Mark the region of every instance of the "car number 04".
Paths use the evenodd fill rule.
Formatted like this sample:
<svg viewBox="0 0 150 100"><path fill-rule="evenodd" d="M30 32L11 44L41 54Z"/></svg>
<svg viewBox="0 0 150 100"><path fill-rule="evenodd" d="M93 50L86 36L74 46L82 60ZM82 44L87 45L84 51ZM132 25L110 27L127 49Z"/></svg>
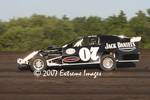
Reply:
<svg viewBox="0 0 150 100"><path fill-rule="evenodd" d="M96 60L100 57L96 55L98 54L97 53L99 49L99 47L91 47L90 51L89 49L84 47L83 49L82 47L79 51L79 55L82 61L87 61L91 59L95 61Z"/></svg>

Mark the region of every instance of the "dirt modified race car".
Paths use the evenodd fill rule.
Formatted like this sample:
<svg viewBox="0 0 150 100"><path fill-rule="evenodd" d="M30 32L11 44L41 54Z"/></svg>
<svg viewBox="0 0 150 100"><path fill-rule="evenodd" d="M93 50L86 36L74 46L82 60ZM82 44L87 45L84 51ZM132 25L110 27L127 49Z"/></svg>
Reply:
<svg viewBox="0 0 150 100"><path fill-rule="evenodd" d="M131 37L131 38L123 36L101 35L94 35L90 36L86 36L78 38L68 43L61 47L53 46L48 47L46 50L42 50L34 51L28 55L24 58L17 58L18 68L21 69L24 67L28 67L33 71L37 70L40 71L52 66L57 66L76 65L80 65L95 64L99 64L100 68L105 71L110 71L115 69L116 67L116 63L119 62L138 62L139 60L139 53L140 55L139 48L139 42L141 41L141 37Z"/></svg>

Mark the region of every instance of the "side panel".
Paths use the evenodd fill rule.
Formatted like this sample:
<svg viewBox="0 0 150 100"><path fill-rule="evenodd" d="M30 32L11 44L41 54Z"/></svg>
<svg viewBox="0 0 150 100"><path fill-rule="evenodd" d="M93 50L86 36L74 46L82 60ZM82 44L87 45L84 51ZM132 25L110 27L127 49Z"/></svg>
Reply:
<svg viewBox="0 0 150 100"><path fill-rule="evenodd" d="M132 62L140 60L139 59L139 53L140 55L139 48L139 43L137 42L117 42L115 43L106 43L105 46L106 51L110 51L115 52L116 56L116 60L119 62Z"/></svg>
<svg viewBox="0 0 150 100"><path fill-rule="evenodd" d="M66 48L63 49L63 53L62 62L65 63L69 64L74 63L89 63L98 62L99 60L99 53L100 49L99 45L95 46L86 46L80 47Z"/></svg>
<svg viewBox="0 0 150 100"><path fill-rule="evenodd" d="M135 42L133 46L129 48L122 48L120 49L119 47L117 51L119 55L118 56L118 62L135 62L139 60L140 51L139 50L139 43L137 42Z"/></svg>

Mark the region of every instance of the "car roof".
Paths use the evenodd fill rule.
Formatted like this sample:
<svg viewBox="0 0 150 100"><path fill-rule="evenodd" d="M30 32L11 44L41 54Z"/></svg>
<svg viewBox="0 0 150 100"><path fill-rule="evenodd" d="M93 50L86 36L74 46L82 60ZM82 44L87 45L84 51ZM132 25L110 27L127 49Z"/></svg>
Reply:
<svg viewBox="0 0 150 100"><path fill-rule="evenodd" d="M102 37L100 38L105 37L112 37L125 38L129 38L129 37L122 35L89 35L84 37Z"/></svg>

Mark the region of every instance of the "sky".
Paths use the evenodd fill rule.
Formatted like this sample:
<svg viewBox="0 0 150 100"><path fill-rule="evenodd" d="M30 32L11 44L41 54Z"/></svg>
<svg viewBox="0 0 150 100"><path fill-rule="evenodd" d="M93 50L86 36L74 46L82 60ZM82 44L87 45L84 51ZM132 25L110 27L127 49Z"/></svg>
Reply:
<svg viewBox="0 0 150 100"><path fill-rule="evenodd" d="M14 18L24 17L28 17L32 15L33 14L41 14L51 16L56 16L60 18L64 15L66 15L70 18L85 16L98 16L104 18L117 14L122 10L125 12L127 17L130 18L134 16L139 10L141 10L145 12L147 11L145 10L150 8L150 0L0 0L0 20L8 20Z"/></svg>

